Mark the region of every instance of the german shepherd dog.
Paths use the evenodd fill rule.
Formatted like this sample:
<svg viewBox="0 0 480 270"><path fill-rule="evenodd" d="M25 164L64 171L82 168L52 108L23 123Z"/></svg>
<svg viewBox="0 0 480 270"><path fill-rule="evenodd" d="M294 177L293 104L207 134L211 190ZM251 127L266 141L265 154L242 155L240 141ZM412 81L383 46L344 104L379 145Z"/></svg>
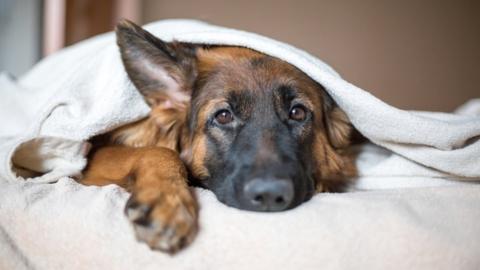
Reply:
<svg viewBox="0 0 480 270"><path fill-rule="evenodd" d="M353 162L345 153L351 135L352 127L344 112L338 107L321 86L295 67L279 59L245 48L229 46L209 46L163 41L129 21L121 21L116 28L117 41L125 69L131 81L144 97L151 110L149 117L110 132L104 136L104 142L91 153L82 183L88 185L117 184L132 193L125 209L126 215L133 225L137 239L144 242L153 249L174 253L192 241L197 232L198 206L189 185L197 185L211 190L222 203L239 209L270 212L291 209L312 197L315 192L338 190L348 182L347 177L355 174Z"/></svg>

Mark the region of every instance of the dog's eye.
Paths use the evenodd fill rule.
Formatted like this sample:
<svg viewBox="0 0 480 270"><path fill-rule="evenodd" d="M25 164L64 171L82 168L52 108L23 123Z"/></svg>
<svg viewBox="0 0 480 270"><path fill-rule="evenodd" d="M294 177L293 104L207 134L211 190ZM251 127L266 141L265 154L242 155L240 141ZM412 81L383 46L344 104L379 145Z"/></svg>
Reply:
<svg viewBox="0 0 480 270"><path fill-rule="evenodd" d="M224 109L219 111L215 114L215 119L219 124L224 125L225 125L233 121L233 116L231 112L228 110Z"/></svg>
<svg viewBox="0 0 480 270"><path fill-rule="evenodd" d="M289 115L290 119L301 122L302 121L303 121L306 119L307 115L306 109L301 105L296 105L290 109Z"/></svg>

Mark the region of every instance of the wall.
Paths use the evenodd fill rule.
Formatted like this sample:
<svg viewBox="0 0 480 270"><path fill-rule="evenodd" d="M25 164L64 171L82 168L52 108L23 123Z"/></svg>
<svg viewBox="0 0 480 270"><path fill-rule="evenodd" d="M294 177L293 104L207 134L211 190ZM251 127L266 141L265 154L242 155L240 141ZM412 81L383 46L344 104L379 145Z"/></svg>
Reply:
<svg viewBox="0 0 480 270"><path fill-rule="evenodd" d="M447 1L378 1L368 0L360 1L350 0L324 1L250 0L234 1L212 0L144 0L143 17L145 22L168 18L196 18L227 26L239 28L260 33L287 42L304 49L320 57L339 71L343 77L391 104L408 109L437 110L450 111L470 98L480 96L480 1L455 0Z"/></svg>
<svg viewBox="0 0 480 270"><path fill-rule="evenodd" d="M15 76L19 76L28 70L33 64L39 60L40 56L41 20L41 11L42 1L38 0L0 0L0 71L7 71Z"/></svg>

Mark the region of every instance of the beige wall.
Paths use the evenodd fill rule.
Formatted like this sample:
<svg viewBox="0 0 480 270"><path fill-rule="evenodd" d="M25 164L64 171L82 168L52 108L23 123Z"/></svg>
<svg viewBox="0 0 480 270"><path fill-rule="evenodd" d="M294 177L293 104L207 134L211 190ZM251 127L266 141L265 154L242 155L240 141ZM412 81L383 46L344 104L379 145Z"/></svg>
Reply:
<svg viewBox="0 0 480 270"><path fill-rule="evenodd" d="M391 104L408 109L437 110L450 111L471 97L480 97L480 1L453 0L449 1L376 1L369 0L307 1L266 0L260 1L248 0L238 1L204 0L144 0L143 18L145 22L168 18L194 18L206 20L214 23L256 32L287 42L304 49L320 57L339 71L343 77Z"/></svg>

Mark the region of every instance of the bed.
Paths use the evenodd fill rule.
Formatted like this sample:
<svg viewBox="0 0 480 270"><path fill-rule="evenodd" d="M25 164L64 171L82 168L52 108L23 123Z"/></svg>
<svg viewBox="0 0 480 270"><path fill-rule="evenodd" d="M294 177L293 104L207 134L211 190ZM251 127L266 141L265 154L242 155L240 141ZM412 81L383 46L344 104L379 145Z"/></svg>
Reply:
<svg viewBox="0 0 480 270"><path fill-rule="evenodd" d="M277 213L254 213L231 208L219 203L210 191L196 188L195 193L200 201L200 231L192 245L174 256L151 250L144 244L137 242L123 211L128 194L118 186L92 187L82 186L75 181L86 164L89 138L146 116L150 110L127 78L120 61L113 34L105 34L66 49L44 60L19 80L0 74L0 118L2 122L0 133L0 269L366 269L479 269L480 260L480 99L472 100L453 113L405 111L392 107L340 77L331 67L307 53L288 45L259 35L188 20L170 20L153 23L146 28L167 41L174 39L185 42L245 46L280 58L296 66L323 86L347 114L355 126L370 142L357 148L359 175L355 185L347 193L321 193L293 210Z"/></svg>

